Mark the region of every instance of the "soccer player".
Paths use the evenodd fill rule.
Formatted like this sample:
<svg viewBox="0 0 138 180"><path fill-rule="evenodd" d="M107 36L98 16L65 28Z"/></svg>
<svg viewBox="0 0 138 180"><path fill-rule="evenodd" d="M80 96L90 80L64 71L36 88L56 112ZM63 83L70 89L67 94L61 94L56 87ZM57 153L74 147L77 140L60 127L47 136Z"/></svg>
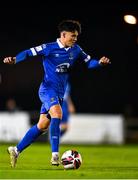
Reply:
<svg viewBox="0 0 138 180"><path fill-rule="evenodd" d="M14 57L8 57L4 58L3 62L7 64L15 64L25 60L33 56L40 56L40 60L42 61L44 69L44 76L39 89L39 96L42 103L39 120L37 124L30 128L26 134L16 146L10 146L8 149L11 161L11 166L15 167L19 154L36 140L36 138L46 131L49 126L50 140L52 155L51 161L52 165L59 165L59 153L60 131L60 122L62 118L62 109L61 107L69 76L70 69L74 64L77 60L83 61L87 64L88 68L94 68L109 64L110 60L104 56L98 60L90 58L90 55L86 54L76 42L79 34L81 33L81 25L78 21L72 20L64 20L58 24L59 36L55 42L47 43L23 51L19 53Z"/></svg>
<svg viewBox="0 0 138 180"><path fill-rule="evenodd" d="M68 129L69 120L70 114L75 113L75 107L70 94L71 88L70 84L68 82L66 89L63 100L62 107L62 118L60 126L60 135L61 137L65 134Z"/></svg>

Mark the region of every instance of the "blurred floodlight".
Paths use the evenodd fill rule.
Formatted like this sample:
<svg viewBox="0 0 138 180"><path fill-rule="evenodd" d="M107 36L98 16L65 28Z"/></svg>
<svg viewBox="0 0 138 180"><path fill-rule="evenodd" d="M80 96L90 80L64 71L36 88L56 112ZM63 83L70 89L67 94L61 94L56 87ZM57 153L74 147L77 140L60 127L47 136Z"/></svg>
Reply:
<svg viewBox="0 0 138 180"><path fill-rule="evenodd" d="M129 24L136 24L137 22L137 20L135 16L131 15L124 15L124 21Z"/></svg>

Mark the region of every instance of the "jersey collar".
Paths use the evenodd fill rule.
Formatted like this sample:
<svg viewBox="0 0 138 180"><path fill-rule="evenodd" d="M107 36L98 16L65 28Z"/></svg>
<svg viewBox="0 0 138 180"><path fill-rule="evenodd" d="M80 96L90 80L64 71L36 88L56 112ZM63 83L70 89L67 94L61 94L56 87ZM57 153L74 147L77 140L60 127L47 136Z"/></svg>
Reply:
<svg viewBox="0 0 138 180"><path fill-rule="evenodd" d="M67 52L70 48L71 47L66 48L64 47L62 43L61 43L59 39L57 39L57 42L60 48L64 48Z"/></svg>

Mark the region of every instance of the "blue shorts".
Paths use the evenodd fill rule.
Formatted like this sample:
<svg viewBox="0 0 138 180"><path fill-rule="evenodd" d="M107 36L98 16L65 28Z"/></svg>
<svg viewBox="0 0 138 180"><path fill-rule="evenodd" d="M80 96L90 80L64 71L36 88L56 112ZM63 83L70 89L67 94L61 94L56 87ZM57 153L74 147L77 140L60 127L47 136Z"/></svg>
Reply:
<svg viewBox="0 0 138 180"><path fill-rule="evenodd" d="M62 104L62 114L63 112L62 117L61 123L67 123L69 119L69 114L68 105L66 100L64 100Z"/></svg>
<svg viewBox="0 0 138 180"><path fill-rule="evenodd" d="M42 103L41 110L40 109L40 114L47 114L51 106L59 104L61 105L62 101L62 98L59 98L57 94L54 90L48 89L49 90L45 90L45 92L39 92L39 97Z"/></svg>

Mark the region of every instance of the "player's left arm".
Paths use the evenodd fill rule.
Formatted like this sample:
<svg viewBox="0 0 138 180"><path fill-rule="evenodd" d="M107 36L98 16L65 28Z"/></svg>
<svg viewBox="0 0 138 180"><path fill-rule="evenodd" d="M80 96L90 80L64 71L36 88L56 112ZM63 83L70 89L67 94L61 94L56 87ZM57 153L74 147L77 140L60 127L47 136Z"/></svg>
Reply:
<svg viewBox="0 0 138 180"><path fill-rule="evenodd" d="M94 59L89 59L91 60L87 61L87 67L90 68L96 68L101 66L105 66L106 65L111 64L111 63L110 59L104 56L98 60Z"/></svg>
<svg viewBox="0 0 138 180"><path fill-rule="evenodd" d="M111 63L110 59L104 56L98 60L99 59L95 59L91 58L91 56L87 54L78 46L79 48L80 59L81 59L86 63L88 68L95 68L105 65L111 64Z"/></svg>

